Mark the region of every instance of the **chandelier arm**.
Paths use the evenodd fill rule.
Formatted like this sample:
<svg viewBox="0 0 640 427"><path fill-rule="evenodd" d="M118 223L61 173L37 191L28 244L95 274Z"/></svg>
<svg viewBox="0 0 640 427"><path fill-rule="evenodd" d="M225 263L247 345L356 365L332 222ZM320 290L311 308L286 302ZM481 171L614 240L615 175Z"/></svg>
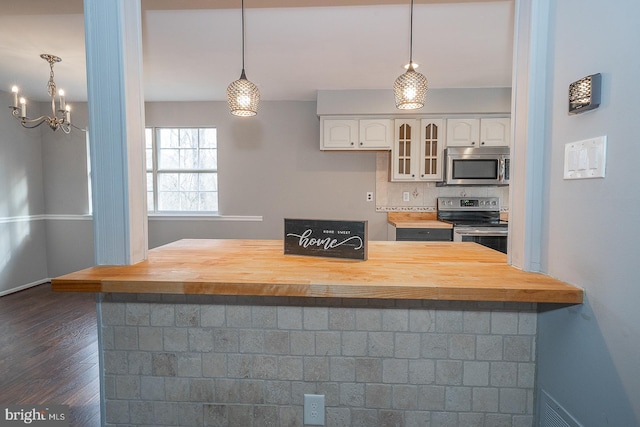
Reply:
<svg viewBox="0 0 640 427"><path fill-rule="evenodd" d="M81 128L71 123L67 123L71 130L71 128L73 128L83 132L88 132L88 128Z"/></svg>
<svg viewBox="0 0 640 427"><path fill-rule="evenodd" d="M60 128L65 134L69 134L71 131L71 125L67 123L65 124L61 124L57 127Z"/></svg>
<svg viewBox="0 0 640 427"><path fill-rule="evenodd" d="M21 118L19 119L23 127L31 129L39 126L43 123L45 122L50 123L48 119L50 118L46 117L46 116L42 116L36 119L25 119Z"/></svg>
<svg viewBox="0 0 640 427"><path fill-rule="evenodd" d="M19 108L11 107L9 107L13 109L12 113L13 117L22 122L23 123L37 123L39 124L35 126L37 126L48 119L49 119L49 117L44 115L34 119L30 119L26 117L23 117L19 116Z"/></svg>

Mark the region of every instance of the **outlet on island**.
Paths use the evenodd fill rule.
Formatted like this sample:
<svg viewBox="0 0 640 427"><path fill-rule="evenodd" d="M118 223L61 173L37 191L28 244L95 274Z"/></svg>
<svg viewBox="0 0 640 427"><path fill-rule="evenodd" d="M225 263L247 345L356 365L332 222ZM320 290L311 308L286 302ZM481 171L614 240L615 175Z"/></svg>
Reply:
<svg viewBox="0 0 640 427"><path fill-rule="evenodd" d="M304 412L303 416L304 420L304 425L316 425L325 426L325 406L324 395L320 395L304 394Z"/></svg>

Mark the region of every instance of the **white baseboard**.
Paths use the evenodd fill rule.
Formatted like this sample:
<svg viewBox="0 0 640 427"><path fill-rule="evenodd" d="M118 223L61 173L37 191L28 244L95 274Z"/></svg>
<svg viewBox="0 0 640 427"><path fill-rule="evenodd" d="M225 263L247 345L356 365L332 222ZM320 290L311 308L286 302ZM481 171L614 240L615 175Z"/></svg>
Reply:
<svg viewBox="0 0 640 427"><path fill-rule="evenodd" d="M41 279L41 280L22 285L8 290L0 291L0 297L13 293L17 292L36 286L46 283L51 281L50 277L45 279Z"/></svg>

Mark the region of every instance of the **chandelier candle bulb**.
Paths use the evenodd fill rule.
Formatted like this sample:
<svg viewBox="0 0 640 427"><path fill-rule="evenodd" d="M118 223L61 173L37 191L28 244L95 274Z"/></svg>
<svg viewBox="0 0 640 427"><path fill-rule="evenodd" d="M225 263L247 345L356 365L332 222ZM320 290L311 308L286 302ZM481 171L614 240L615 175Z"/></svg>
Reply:
<svg viewBox="0 0 640 427"><path fill-rule="evenodd" d="M65 119L68 124L70 124L70 106L68 105L66 105L65 110Z"/></svg>
<svg viewBox="0 0 640 427"><path fill-rule="evenodd" d="M25 118L26 116L26 99L23 97L21 97L20 100L20 114L22 118Z"/></svg>
<svg viewBox="0 0 640 427"><path fill-rule="evenodd" d="M65 111L65 100L64 96L65 94L63 89L60 89L58 93L59 95L59 107L60 111Z"/></svg>
<svg viewBox="0 0 640 427"><path fill-rule="evenodd" d="M19 89L16 85L12 86L12 92L14 96L13 107L14 108L18 108L18 97Z"/></svg>

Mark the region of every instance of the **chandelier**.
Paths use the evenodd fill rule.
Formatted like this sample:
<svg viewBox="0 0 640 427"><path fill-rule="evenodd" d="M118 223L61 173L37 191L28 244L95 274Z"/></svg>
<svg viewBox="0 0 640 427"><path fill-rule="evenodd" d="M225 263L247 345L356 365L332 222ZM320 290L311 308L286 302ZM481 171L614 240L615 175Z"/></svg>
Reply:
<svg viewBox="0 0 640 427"><path fill-rule="evenodd" d="M426 77L422 74L416 71L417 65L412 60L413 32L413 0L411 0L410 31L410 58L406 72L397 78L394 84L394 91L396 106L399 109L417 109L424 106L428 86Z"/></svg>
<svg viewBox="0 0 640 427"><path fill-rule="evenodd" d="M258 105L260 98L260 94L257 86L246 78L245 67L245 39L244 0L242 0L241 6L242 20L242 69L240 78L230 84L227 89L227 99L231 114L243 117L256 116Z"/></svg>
<svg viewBox="0 0 640 427"><path fill-rule="evenodd" d="M12 88L13 98L12 113L13 117L20 121L21 125L26 128L35 128L45 123L53 130L61 129L64 133L68 134L71 130L70 113L70 106L65 103L65 95L62 89L56 92L56 84L54 80L54 63L61 62L61 58L54 55L46 54L41 54L40 57L49 63L50 69L50 75L47 87L47 92L51 100L51 116L44 115L37 118L29 118L27 114L27 103L25 98L20 96L18 87L14 85ZM58 96L58 109L56 109L56 93Z"/></svg>

